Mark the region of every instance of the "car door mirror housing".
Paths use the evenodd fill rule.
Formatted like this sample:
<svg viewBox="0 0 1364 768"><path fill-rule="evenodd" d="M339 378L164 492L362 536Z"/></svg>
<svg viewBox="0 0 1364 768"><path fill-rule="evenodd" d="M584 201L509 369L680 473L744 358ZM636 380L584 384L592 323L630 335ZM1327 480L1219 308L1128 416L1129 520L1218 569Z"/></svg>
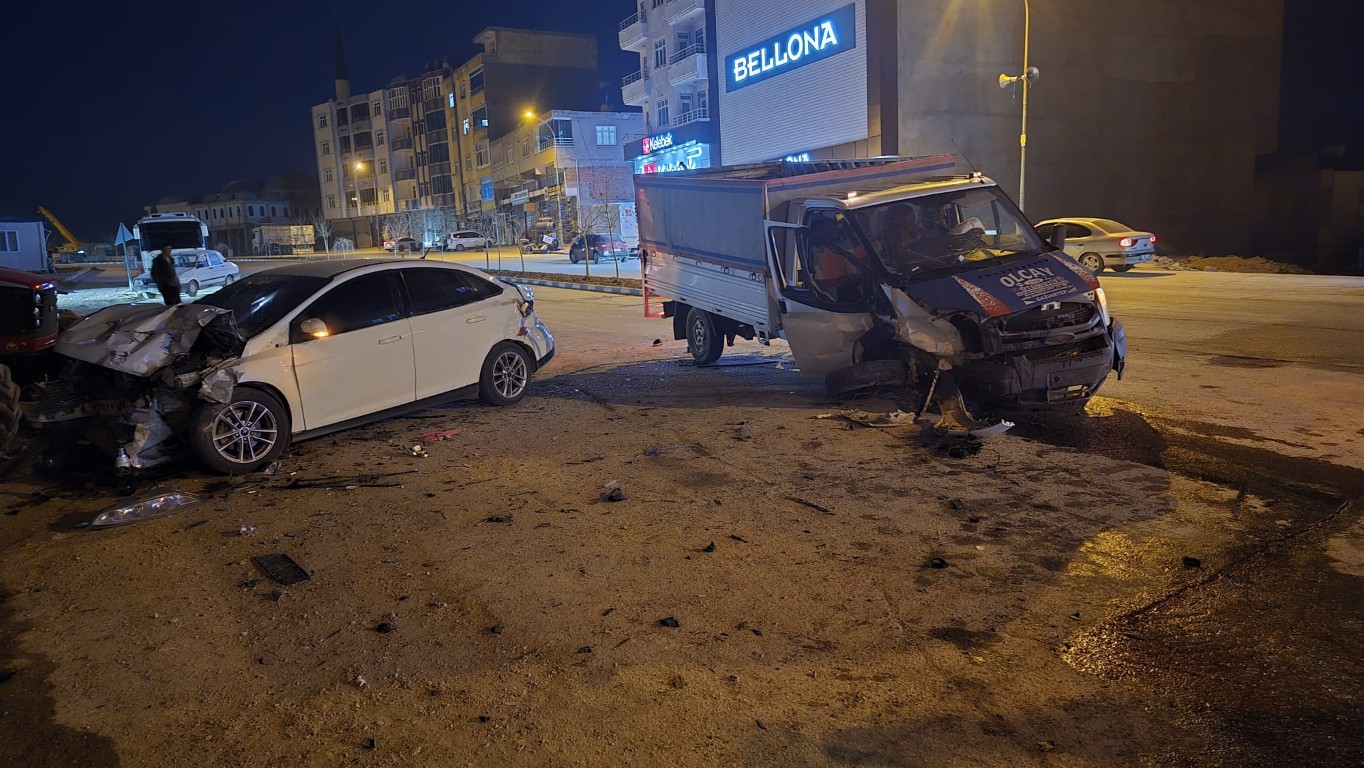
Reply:
<svg viewBox="0 0 1364 768"><path fill-rule="evenodd" d="M307 337L313 339L324 338L330 335L329 330L326 325L322 320L315 318L307 318L301 322L299 327L301 332Z"/></svg>
<svg viewBox="0 0 1364 768"><path fill-rule="evenodd" d="M1055 250L1063 250L1067 239L1067 226L1064 224L1056 224L1053 228L1050 235L1049 241Z"/></svg>

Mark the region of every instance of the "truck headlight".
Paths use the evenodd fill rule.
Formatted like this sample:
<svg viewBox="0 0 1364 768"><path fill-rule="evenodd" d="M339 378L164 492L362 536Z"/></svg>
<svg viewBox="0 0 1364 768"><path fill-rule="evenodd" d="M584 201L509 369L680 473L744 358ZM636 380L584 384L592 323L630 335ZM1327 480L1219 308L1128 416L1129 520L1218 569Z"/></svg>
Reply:
<svg viewBox="0 0 1364 768"><path fill-rule="evenodd" d="M1098 307L1101 318L1106 329L1111 323L1110 315L1105 293L1102 288L1098 288L1086 295L1095 302Z"/></svg>

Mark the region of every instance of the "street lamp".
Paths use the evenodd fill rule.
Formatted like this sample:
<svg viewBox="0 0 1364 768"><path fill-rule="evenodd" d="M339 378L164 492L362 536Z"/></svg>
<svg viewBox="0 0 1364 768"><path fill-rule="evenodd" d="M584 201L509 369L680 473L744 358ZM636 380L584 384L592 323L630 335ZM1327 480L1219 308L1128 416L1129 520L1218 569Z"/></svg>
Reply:
<svg viewBox="0 0 1364 768"><path fill-rule="evenodd" d="M1030 12L1028 0L1024 0L1025 20L1022 74L1017 76L1002 74L998 77L1000 89L1006 89L1011 85L1022 82L1022 115L1019 141L1020 145L1020 172L1018 202L1020 210L1024 209L1026 164L1028 96L1030 85L1038 80L1040 73L1038 69L1029 65L1030 21Z"/></svg>

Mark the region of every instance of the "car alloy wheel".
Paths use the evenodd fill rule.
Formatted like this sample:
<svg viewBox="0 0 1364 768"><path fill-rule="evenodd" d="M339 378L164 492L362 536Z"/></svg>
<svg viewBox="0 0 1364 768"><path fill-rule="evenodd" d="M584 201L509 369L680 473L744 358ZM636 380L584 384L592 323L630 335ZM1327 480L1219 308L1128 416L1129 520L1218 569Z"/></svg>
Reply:
<svg viewBox="0 0 1364 768"><path fill-rule="evenodd" d="M479 397L486 403L499 406L510 405L519 401L525 394L531 375L531 362L528 352L521 346L514 342L504 341L493 348L485 360L479 384Z"/></svg>
<svg viewBox="0 0 1364 768"><path fill-rule="evenodd" d="M277 420L271 410L260 403L248 400L234 402L221 409L212 423L210 436L216 453L229 462L246 466L254 464L270 454L280 438Z"/></svg>
<svg viewBox="0 0 1364 768"><path fill-rule="evenodd" d="M461 243L457 243L454 247L455 252L461 252L465 250L465 246Z"/></svg>
<svg viewBox="0 0 1364 768"><path fill-rule="evenodd" d="M1083 253L1079 259L1079 263L1087 269L1096 275L1102 272L1105 265L1103 257L1096 253Z"/></svg>

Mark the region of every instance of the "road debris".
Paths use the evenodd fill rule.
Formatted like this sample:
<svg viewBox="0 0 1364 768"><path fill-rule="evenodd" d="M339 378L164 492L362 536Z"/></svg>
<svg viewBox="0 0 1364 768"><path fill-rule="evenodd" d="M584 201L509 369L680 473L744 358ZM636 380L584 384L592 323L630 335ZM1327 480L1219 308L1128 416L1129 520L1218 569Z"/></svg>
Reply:
<svg viewBox="0 0 1364 768"><path fill-rule="evenodd" d="M1201 560L1197 558L1189 556L1184 556L1182 561L1185 568L1194 569L1201 568Z"/></svg>
<svg viewBox="0 0 1364 768"><path fill-rule="evenodd" d="M407 470L385 473L373 473L360 475L342 476L330 476L318 478L292 478L284 484L278 487L290 490L312 488L321 489L346 490L364 487L371 488L400 487L400 483L381 483L376 481L383 479L413 474L417 474L419 470L414 468Z"/></svg>
<svg viewBox="0 0 1364 768"><path fill-rule="evenodd" d="M451 439L461 434L463 430L460 428L453 428L442 430L425 434L422 439L425 444L432 444Z"/></svg>
<svg viewBox="0 0 1364 768"><path fill-rule="evenodd" d="M106 509L99 513L88 525L96 527L105 527L161 517L181 509L201 504L203 500L197 495L164 487L158 487L137 498Z"/></svg>
<svg viewBox="0 0 1364 768"><path fill-rule="evenodd" d="M712 541L705 547L700 550L701 552L708 553L712 553L716 551L716 544Z"/></svg>
<svg viewBox="0 0 1364 768"><path fill-rule="evenodd" d="M679 622L674 616L669 616L659 620L658 623L661 626L671 628L677 628L681 626Z"/></svg>
<svg viewBox="0 0 1364 768"><path fill-rule="evenodd" d="M842 415L849 421L871 427L883 428L905 426L912 426L915 422L915 414L897 410L892 412L878 413L863 411L853 411Z"/></svg>
<svg viewBox="0 0 1364 768"><path fill-rule="evenodd" d="M377 624L374 628L376 632L383 634L387 634L396 630L396 625L389 621L385 621Z"/></svg>
<svg viewBox="0 0 1364 768"><path fill-rule="evenodd" d="M678 452L684 450L695 450L700 451L702 447L698 444L674 444L664 448L646 447L643 455L651 457L658 456L664 453Z"/></svg>
<svg viewBox="0 0 1364 768"><path fill-rule="evenodd" d="M619 502L628 499L628 496L620 486L618 481L612 480L603 486L603 491L602 500L608 502Z"/></svg>
<svg viewBox="0 0 1364 768"><path fill-rule="evenodd" d="M274 581L286 586L292 585L310 579L309 574L290 557L286 553L255 556L251 558L254 564L268 577Z"/></svg>
<svg viewBox="0 0 1364 768"><path fill-rule="evenodd" d="M935 557L930 559L929 563L929 567L933 569L943 569L948 567L948 562L944 559L940 557Z"/></svg>
<svg viewBox="0 0 1364 768"><path fill-rule="evenodd" d="M511 523L513 519L511 515L493 515L495 516L490 516L482 520L475 525L481 525L487 523L499 524L506 523Z"/></svg>
<svg viewBox="0 0 1364 768"><path fill-rule="evenodd" d="M795 496L788 495L785 498L790 501L797 503L815 510L827 515L835 515L835 512L823 506Z"/></svg>
<svg viewBox="0 0 1364 768"><path fill-rule="evenodd" d="M420 444L412 444L409 449L409 453L414 457L427 458L429 454L424 446Z"/></svg>

